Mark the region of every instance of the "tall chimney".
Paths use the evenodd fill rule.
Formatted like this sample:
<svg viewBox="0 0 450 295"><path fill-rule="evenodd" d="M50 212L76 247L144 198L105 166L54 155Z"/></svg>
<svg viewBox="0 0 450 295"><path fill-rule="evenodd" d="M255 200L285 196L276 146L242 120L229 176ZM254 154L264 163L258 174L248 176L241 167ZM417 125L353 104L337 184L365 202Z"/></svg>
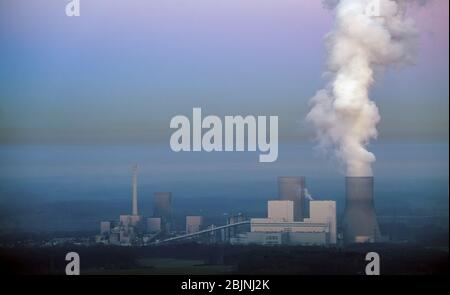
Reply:
<svg viewBox="0 0 450 295"><path fill-rule="evenodd" d="M346 202L343 221L344 239L345 243L376 242L380 237L380 232L375 212L373 195L374 177L346 177Z"/></svg>
<svg viewBox="0 0 450 295"><path fill-rule="evenodd" d="M137 165L134 165L133 167L132 186L132 215L138 215L137 193L137 172L138 168Z"/></svg>

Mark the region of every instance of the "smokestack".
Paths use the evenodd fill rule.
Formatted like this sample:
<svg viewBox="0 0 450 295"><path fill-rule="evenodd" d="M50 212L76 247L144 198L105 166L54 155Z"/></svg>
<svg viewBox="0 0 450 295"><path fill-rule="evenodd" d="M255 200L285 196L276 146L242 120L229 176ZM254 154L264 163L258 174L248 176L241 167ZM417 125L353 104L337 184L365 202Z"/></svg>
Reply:
<svg viewBox="0 0 450 295"><path fill-rule="evenodd" d="M132 215L138 215L137 193L137 169L138 169L137 165L134 165L133 167L132 186Z"/></svg>
<svg viewBox="0 0 450 295"><path fill-rule="evenodd" d="M304 210L305 200L305 177L301 176L297 177L278 177L279 195L279 200L289 200L294 202L294 221L302 221L306 214Z"/></svg>
<svg viewBox="0 0 450 295"><path fill-rule="evenodd" d="M375 242L380 236L380 232L375 212L373 195L374 177L346 177L346 203L343 222L344 236L345 243Z"/></svg>

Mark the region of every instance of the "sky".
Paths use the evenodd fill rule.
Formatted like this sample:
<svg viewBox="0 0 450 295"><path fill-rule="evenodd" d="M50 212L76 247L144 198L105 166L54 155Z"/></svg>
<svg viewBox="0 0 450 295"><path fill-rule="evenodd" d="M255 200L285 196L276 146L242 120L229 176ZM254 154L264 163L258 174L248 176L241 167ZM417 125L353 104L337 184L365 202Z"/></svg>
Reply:
<svg viewBox="0 0 450 295"><path fill-rule="evenodd" d="M323 39L332 26L333 13L314 0L81 0L81 17L70 18L65 15L66 0L1 0L0 5L0 143L45 144L167 142L172 132L169 127L170 118L179 114L191 116L193 107L202 107L204 115L279 115L281 140L310 141L312 131L304 119L309 110L308 101L327 81L322 75L326 57ZM420 33L420 44L416 64L409 67L381 70L370 96L380 108L379 141L448 142L449 72L449 2L445 0L432 0L424 7L411 7L407 16L414 18Z"/></svg>

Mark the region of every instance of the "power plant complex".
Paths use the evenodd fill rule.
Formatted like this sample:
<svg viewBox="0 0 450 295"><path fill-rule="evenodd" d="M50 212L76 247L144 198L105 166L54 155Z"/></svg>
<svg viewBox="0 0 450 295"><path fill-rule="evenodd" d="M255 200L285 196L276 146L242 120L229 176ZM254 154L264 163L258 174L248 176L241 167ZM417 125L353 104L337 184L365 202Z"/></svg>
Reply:
<svg viewBox="0 0 450 295"><path fill-rule="evenodd" d="M309 245L330 246L339 244L370 243L380 241L381 236L375 212L373 193L374 177L346 177L346 204L341 226L338 228L336 201L312 199L306 191L305 176L283 177L278 177L278 198L267 202L267 218L246 218L243 214L229 216L225 225L213 225L206 226L204 216L194 215L186 216L185 231L173 232L172 196L171 192L155 192L153 199L153 214L147 217L139 214L138 207L137 174L137 166L134 166L132 180L132 215L120 215L118 221L101 221L100 226L100 234L95 239L99 243L125 246L159 244L191 239L207 243L225 243L249 245L253 244L268 245Z"/></svg>
<svg viewBox="0 0 450 295"><path fill-rule="evenodd" d="M272 201L268 201L268 218L254 218L250 219L250 231L239 235L229 240L233 244L251 244L274 245L290 244L297 245L323 245L336 244L337 231L336 230L336 205L335 201L311 201L310 204L312 211L311 218L305 218L300 221L295 221L294 214L295 210L294 202L289 200L276 200Z"/></svg>

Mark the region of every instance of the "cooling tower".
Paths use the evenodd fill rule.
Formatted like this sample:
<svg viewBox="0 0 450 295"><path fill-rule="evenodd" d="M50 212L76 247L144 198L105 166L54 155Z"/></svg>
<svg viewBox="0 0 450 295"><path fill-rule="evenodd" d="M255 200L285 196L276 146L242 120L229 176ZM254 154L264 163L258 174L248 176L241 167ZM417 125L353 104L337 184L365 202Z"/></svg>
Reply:
<svg viewBox="0 0 450 295"><path fill-rule="evenodd" d="M373 192L374 181L373 177L346 177L346 202L343 221L344 239L345 243L375 242L380 237L380 233L378 223L376 217L374 205Z"/></svg>
<svg viewBox="0 0 450 295"><path fill-rule="evenodd" d="M305 197L304 193L305 185L305 177L302 176L298 177L279 177L278 180L279 192L279 196L280 200L289 200L294 202L294 221L302 221L305 216L304 207Z"/></svg>

